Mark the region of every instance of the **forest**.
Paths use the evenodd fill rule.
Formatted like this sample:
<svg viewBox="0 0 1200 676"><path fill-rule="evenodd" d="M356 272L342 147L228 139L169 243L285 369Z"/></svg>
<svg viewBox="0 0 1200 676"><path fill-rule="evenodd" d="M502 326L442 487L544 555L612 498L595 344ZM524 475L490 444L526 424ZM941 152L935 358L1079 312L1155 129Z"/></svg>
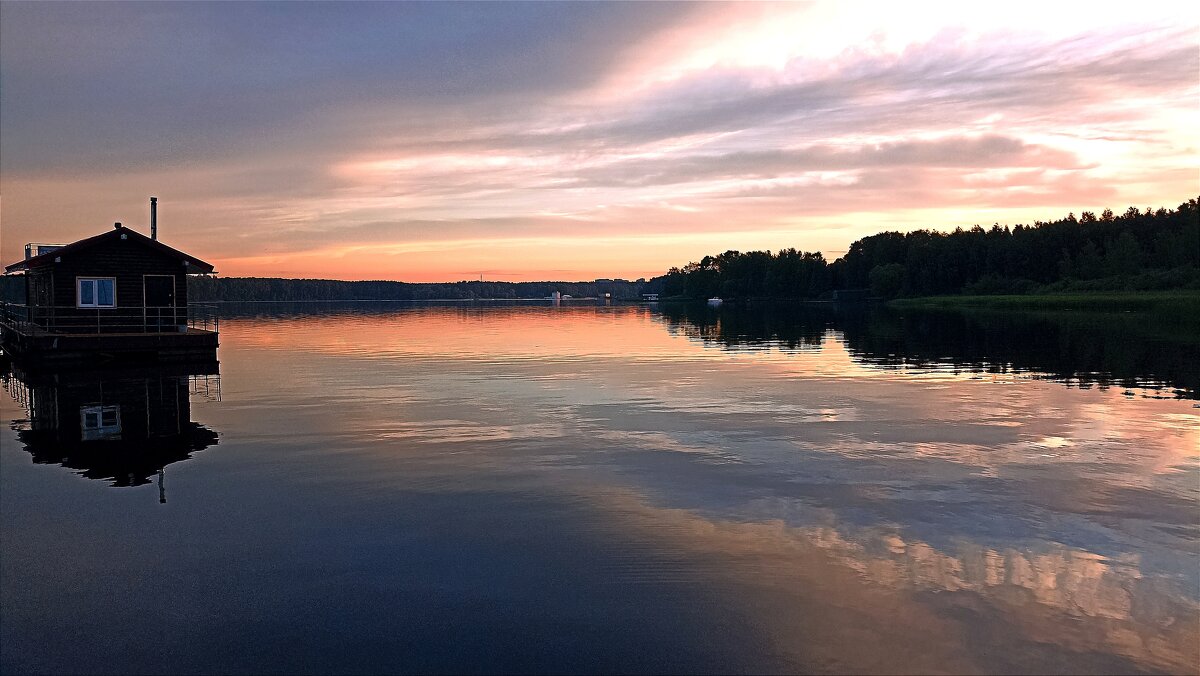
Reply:
<svg viewBox="0 0 1200 676"><path fill-rule="evenodd" d="M602 298L607 293L617 300L637 300L646 281L598 280L590 282L518 282L464 281L448 283L409 283L393 281L346 281L311 279L201 277L189 280L189 299L193 302L274 301L395 300L455 300L545 298L555 291L578 298L587 297Z"/></svg>
<svg viewBox="0 0 1200 676"><path fill-rule="evenodd" d="M959 228L949 233L926 229L907 232L883 232L854 241L844 256L830 263L822 254L789 248L778 251L728 251L693 262L649 280L600 279L588 282L523 282L465 281L446 283L409 283L394 281L346 281L311 279L195 277L189 283L190 302L251 301L430 300L545 298L555 291L578 298L611 296L614 300L637 300L644 293L659 293L664 298L692 299L727 298L825 299L838 289L861 289L878 298L965 294L1020 294L1067 291L1131 291L1200 288L1200 220L1197 199L1191 199L1174 209L1140 210L1132 206L1119 216L1108 210L1026 225ZM24 302L21 277L0 277L0 297L10 302Z"/></svg>
<svg viewBox="0 0 1200 676"><path fill-rule="evenodd" d="M830 263L821 255L789 248L778 251L725 252L670 270L665 277L655 279L665 297L690 298L824 298L836 289L869 289L872 296L885 298L955 294L1019 294L1062 291L1200 289L1200 225L1197 199L1191 199L1175 209L1139 210L1133 206L1119 216L1108 210L1026 225L959 228L950 233L931 230L878 233L853 242L844 256Z"/></svg>
<svg viewBox="0 0 1200 676"><path fill-rule="evenodd" d="M275 302L402 300L452 300L548 298L554 291L577 298L604 298L607 292L615 300L638 300L649 283L645 280L600 279L588 282L527 282L465 281L446 283L410 283L394 281L352 281L255 277L213 277L198 275L188 279L189 302L197 303L270 301ZM18 275L0 276L0 302L25 303L23 278Z"/></svg>

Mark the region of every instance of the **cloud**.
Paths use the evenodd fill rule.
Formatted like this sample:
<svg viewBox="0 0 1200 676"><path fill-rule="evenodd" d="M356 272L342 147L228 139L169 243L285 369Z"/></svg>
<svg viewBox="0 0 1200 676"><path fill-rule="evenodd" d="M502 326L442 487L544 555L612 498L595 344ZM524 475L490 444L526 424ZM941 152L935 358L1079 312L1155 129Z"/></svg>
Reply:
<svg viewBox="0 0 1200 676"><path fill-rule="evenodd" d="M925 141L902 141L846 147L819 145L787 150L764 150L701 154L617 162L578 173L582 182L593 185L657 185L701 181L709 179L767 178L818 171L851 171L882 167L1014 167L1081 168L1070 153L1029 144L1015 138L998 135L988 135L981 137L954 137Z"/></svg>
<svg viewBox="0 0 1200 676"><path fill-rule="evenodd" d="M11 259L24 239L73 240L115 220L137 221L149 193L162 197L163 228L205 258L431 241L693 235L722 232L740 243L774 231L776 240L837 229L838 239L820 245L839 250L884 220L892 227L955 227L977 210L1007 209L1011 219L1128 204L1172 205L1194 191L1194 159L1200 140L1197 25L1167 21L1151 6L1146 22L1128 24L1124 15L1081 17L1078 28L1027 29L1029 14L951 6L943 23L889 14L860 16L837 5L517 4L4 4L0 9L0 170L4 183L4 256ZM664 258L648 275L680 262ZM599 267L584 276L611 276Z"/></svg>
<svg viewBox="0 0 1200 676"><path fill-rule="evenodd" d="M3 10L2 63L4 125L21 133L4 135L4 170L123 170L220 158L239 149L261 150L283 142L295 147L353 143L354 130L336 127L343 110L367 106L421 109L546 97L586 86L602 75L616 53L611 49L614 35L633 42L688 13L688 8L666 3L633 3L608 7L578 3L552 5L469 3L426 4L370 3L353 7L316 3L161 4L117 3L78 5L6 3Z"/></svg>

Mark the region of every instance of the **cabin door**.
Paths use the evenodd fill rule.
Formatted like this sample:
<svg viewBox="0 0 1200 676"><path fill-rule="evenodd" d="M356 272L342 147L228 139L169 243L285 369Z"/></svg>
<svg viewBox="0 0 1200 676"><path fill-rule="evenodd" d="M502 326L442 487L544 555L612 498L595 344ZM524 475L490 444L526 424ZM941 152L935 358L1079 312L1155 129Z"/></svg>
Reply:
<svg viewBox="0 0 1200 676"><path fill-rule="evenodd" d="M178 323L177 319L175 297L175 277L170 275L144 275L144 297L145 331L150 332L177 331Z"/></svg>
<svg viewBox="0 0 1200 676"><path fill-rule="evenodd" d="M30 282L31 286L27 303L32 306L29 310L31 321L45 328L51 328L54 316L53 275L40 274L31 277Z"/></svg>
<svg viewBox="0 0 1200 676"><path fill-rule="evenodd" d="M186 379L174 378L146 379L145 393L146 397L147 437L167 437L179 435L182 431L181 400L187 401Z"/></svg>

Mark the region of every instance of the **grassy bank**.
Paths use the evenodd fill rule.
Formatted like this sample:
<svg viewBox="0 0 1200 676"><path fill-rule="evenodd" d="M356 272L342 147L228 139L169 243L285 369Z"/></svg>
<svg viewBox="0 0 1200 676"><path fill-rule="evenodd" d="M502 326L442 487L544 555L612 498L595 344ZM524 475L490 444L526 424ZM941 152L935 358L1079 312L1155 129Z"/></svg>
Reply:
<svg viewBox="0 0 1200 676"><path fill-rule="evenodd" d="M1200 318L1200 290L1173 290L1171 291L1065 293L1061 294L1001 295L976 295L939 296L897 299L889 302L889 306L901 310L945 310L968 309L1043 312L1074 311L1099 312L1130 312L1178 315L1184 317Z"/></svg>

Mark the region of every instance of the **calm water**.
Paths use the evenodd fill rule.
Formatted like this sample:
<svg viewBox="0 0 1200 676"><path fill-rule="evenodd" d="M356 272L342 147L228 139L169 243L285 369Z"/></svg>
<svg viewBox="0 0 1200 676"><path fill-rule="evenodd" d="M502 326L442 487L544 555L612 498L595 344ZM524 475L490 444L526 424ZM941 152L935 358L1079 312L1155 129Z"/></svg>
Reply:
<svg viewBox="0 0 1200 676"><path fill-rule="evenodd" d="M1149 330L1141 320L917 316L811 310L548 306L228 308L218 367L73 374L17 372L6 380L0 435L0 667L6 672L377 672L381 671L522 672L1194 672L1200 669L1200 409L1196 408L1197 344L1186 332ZM91 442L77 441L88 410L97 416Z"/></svg>

